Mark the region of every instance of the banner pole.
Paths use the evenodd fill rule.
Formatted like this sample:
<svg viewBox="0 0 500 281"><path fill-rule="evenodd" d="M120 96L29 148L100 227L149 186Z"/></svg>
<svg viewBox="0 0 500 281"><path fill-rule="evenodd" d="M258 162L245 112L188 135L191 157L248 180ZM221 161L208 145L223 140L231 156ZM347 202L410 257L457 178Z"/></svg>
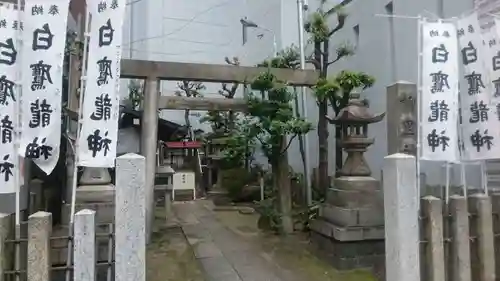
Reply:
<svg viewBox="0 0 500 281"><path fill-rule="evenodd" d="M74 162L73 169L71 201L70 223L73 223L74 219L76 198L77 179L78 171L78 153L80 132L82 127L82 123L83 119L81 118L83 110L83 104L85 88L86 84L87 56L87 52L89 37L90 37L89 32L90 14L86 11L85 25L84 40L84 44L81 65L82 63L82 71L80 80L81 84L80 90L77 123L76 139L73 147L74 157Z"/></svg>
<svg viewBox="0 0 500 281"><path fill-rule="evenodd" d="M418 54L417 73L417 94L416 98L417 102L417 108L416 112L417 116L417 138L416 161L416 180L417 184L418 206L420 210L421 182L421 176L420 178L421 170L421 143L422 139L421 137L422 125L421 119L422 87L422 73L421 75L422 67L422 29L423 19L420 14L418 17L417 45L418 43L417 50Z"/></svg>

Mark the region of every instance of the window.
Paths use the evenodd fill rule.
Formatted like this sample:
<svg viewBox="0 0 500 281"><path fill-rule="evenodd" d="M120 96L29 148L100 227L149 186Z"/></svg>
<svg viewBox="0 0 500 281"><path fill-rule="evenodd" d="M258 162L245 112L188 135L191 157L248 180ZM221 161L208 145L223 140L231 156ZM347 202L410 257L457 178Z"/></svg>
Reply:
<svg viewBox="0 0 500 281"><path fill-rule="evenodd" d="M359 45L359 37L360 35L359 24L353 27L353 28L355 39L355 43L356 49Z"/></svg>

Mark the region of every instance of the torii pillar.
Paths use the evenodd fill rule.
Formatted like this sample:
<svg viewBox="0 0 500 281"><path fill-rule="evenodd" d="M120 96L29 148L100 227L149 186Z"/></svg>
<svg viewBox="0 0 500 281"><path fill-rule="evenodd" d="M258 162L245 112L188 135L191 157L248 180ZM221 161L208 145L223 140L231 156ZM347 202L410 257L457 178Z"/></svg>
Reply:
<svg viewBox="0 0 500 281"><path fill-rule="evenodd" d="M146 194L146 242L149 243L151 237L153 221L154 221L154 210L155 206L154 197L154 185L156 169L156 156L157 140L158 118L158 104L160 92L160 87L161 81L156 78L158 77L148 77L145 86L145 93L143 103L143 111L141 123L141 146L140 150L142 155L146 158L146 176L145 174Z"/></svg>

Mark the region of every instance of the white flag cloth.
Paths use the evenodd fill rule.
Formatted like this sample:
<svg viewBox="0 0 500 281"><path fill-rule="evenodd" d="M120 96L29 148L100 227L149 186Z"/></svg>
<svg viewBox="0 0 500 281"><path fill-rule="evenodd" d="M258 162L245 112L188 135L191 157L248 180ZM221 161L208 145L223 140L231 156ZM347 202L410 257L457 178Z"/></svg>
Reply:
<svg viewBox="0 0 500 281"><path fill-rule="evenodd" d="M69 0L25 0L22 55L22 93L21 106L22 136L19 154L29 158L47 174L52 172L58 161L60 148L61 128L62 82L64 53L66 38L66 28L69 5Z"/></svg>
<svg viewBox="0 0 500 281"><path fill-rule="evenodd" d="M17 30L19 27L19 12L11 6L4 5L0 7L0 193L14 193L17 188L14 180L19 171L19 167L14 166L20 162L14 160L18 153L15 153L15 139L16 137L15 130L20 127L15 122L15 116L16 112L15 103L19 102L19 93L17 83L19 83L19 66L20 54L19 49L20 45L17 39Z"/></svg>
<svg viewBox="0 0 500 281"><path fill-rule="evenodd" d="M115 163L118 132L119 104L119 89L122 31L126 0L91 0L87 2L87 10L92 16L89 45L89 51L87 63L87 76L82 114L83 123L78 142L78 165L88 167L114 167Z"/></svg>
<svg viewBox="0 0 500 281"><path fill-rule="evenodd" d="M461 93L460 97L461 103L462 122L461 126L462 146L462 160L467 161L484 160L498 157L500 136L498 134L499 130L494 127L496 122L494 116L494 111L491 102L491 88L489 84L490 79L487 64L488 50L483 43L483 37L481 34L477 13L473 13L457 21L457 29L460 51L460 57L463 68L463 76L461 80Z"/></svg>
<svg viewBox="0 0 500 281"><path fill-rule="evenodd" d="M436 22L422 22L422 44L423 42L421 75L422 81L422 100L420 104L422 116L420 117L421 127L421 156L423 160L436 161L443 161L454 162L458 160L458 135L457 131L458 117L458 79L459 81L456 29L454 25L450 23Z"/></svg>

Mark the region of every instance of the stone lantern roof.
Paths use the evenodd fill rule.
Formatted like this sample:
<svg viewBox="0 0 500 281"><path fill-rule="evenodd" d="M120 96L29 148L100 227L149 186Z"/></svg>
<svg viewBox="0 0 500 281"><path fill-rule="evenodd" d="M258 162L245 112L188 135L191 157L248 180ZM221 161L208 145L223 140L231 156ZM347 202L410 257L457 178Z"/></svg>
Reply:
<svg viewBox="0 0 500 281"><path fill-rule="evenodd" d="M368 108L365 103L361 100L357 99L353 99L349 101L347 106L340 110L336 117L332 118L333 117L326 116L330 123L335 124L344 124L348 123L365 124L376 123L381 121L385 116L385 112L377 115L369 112Z"/></svg>

